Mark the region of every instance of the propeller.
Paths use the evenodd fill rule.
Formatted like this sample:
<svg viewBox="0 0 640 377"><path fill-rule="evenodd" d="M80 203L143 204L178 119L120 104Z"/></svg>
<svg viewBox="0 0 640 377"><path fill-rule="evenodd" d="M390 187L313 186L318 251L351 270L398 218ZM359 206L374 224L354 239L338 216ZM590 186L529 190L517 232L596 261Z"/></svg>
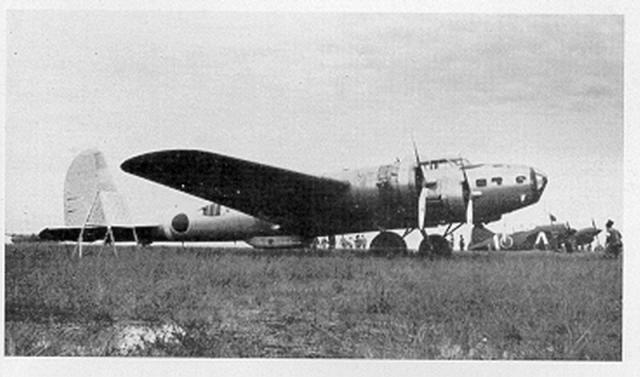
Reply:
<svg viewBox="0 0 640 377"><path fill-rule="evenodd" d="M426 205L427 193L425 188L423 187L420 192L418 203L418 228L421 230L425 229L424 228L424 222L426 214Z"/></svg>
<svg viewBox="0 0 640 377"><path fill-rule="evenodd" d="M420 191L418 199L418 229L424 234L425 219L427 214L427 209L426 207L428 194L428 190L432 183L426 181L427 173L425 167L421 162L418 149L415 142L412 137L414 153L416 159L417 177L420 187ZM466 212L466 223L473 225L474 223L473 200L474 194L471 189L466 172L462 166L463 175L466 186L466 190L468 190L468 196Z"/></svg>
<svg viewBox="0 0 640 377"><path fill-rule="evenodd" d="M601 249L602 246L599 235L600 231L598 231L594 237L597 243L598 247L600 247ZM596 225L595 221L592 217L592 225L594 230L598 230L598 229Z"/></svg>
<svg viewBox="0 0 640 377"><path fill-rule="evenodd" d="M415 142L412 137L413 148L416 160L417 173L418 179L420 183L420 192L418 200L418 228L424 236L424 227L426 212L426 202L428 193L426 185L426 172L421 164L418 149Z"/></svg>
<svg viewBox="0 0 640 377"><path fill-rule="evenodd" d="M474 194L472 191L466 172L463 167L463 173L466 184L467 182L468 196L466 212L466 223L472 225L474 224L474 220L473 201Z"/></svg>

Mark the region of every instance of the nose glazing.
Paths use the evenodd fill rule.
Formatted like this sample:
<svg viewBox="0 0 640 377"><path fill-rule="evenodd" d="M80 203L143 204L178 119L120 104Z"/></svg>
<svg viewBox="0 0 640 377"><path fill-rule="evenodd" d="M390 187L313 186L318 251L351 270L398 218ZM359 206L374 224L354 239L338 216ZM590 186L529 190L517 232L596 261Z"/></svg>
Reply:
<svg viewBox="0 0 640 377"><path fill-rule="evenodd" d="M539 199L547 185L548 181L547 175L537 169L531 168L531 174L532 186L533 190L536 194L537 198Z"/></svg>

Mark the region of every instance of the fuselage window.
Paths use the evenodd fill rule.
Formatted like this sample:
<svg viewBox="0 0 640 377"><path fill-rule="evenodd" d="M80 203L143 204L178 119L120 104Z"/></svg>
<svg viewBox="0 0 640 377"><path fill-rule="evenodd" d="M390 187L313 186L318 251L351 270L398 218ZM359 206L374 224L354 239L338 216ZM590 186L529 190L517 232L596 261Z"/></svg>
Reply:
<svg viewBox="0 0 640 377"><path fill-rule="evenodd" d="M501 185L502 183L502 177L494 177L490 180L497 185Z"/></svg>
<svg viewBox="0 0 640 377"><path fill-rule="evenodd" d="M525 182L526 181L526 177L524 176L517 176L516 179L516 183L521 184Z"/></svg>
<svg viewBox="0 0 640 377"><path fill-rule="evenodd" d="M212 217L221 215L221 206L217 204L211 204L201 208L202 212L204 216Z"/></svg>
<svg viewBox="0 0 640 377"><path fill-rule="evenodd" d="M476 187L485 187L487 184L487 180L485 179L477 179L476 182Z"/></svg>

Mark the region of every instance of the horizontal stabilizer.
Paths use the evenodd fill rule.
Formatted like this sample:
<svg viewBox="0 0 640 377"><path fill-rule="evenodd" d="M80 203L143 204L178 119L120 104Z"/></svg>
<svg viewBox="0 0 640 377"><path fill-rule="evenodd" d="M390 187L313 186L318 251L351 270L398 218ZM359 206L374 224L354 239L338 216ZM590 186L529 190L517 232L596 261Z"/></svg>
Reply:
<svg viewBox="0 0 640 377"><path fill-rule="evenodd" d="M113 225L111 228L116 242L127 242L142 241L161 240L164 238L161 226L157 225L133 226L127 226ZM54 228L46 228L41 231L38 236L40 240L49 241L78 241L82 227L58 227ZM93 242L105 239L108 231L108 227L103 225L93 225L89 224L84 227L82 240L86 242Z"/></svg>

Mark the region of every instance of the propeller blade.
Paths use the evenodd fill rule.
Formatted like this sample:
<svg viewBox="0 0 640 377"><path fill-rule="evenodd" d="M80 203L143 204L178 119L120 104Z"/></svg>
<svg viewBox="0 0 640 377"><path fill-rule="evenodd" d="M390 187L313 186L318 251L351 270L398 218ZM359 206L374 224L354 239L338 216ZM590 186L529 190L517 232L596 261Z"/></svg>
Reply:
<svg viewBox="0 0 640 377"><path fill-rule="evenodd" d="M421 163L419 155L418 149L414 140L412 140L414 150L414 154L416 159L416 169L417 169L419 184L418 182L416 183L421 185L425 182L426 174L422 165L421 167Z"/></svg>
<svg viewBox="0 0 640 377"><path fill-rule="evenodd" d="M422 188L419 196L418 205L418 226L419 230L423 230L424 229L424 225L426 212L426 210L427 188Z"/></svg>
<svg viewBox="0 0 640 377"><path fill-rule="evenodd" d="M473 197L474 193L473 192L467 175L465 170L463 169L462 168L464 180L463 185L464 189L467 190L468 194L467 206L466 211L466 222L469 224L473 225Z"/></svg>
<svg viewBox="0 0 640 377"><path fill-rule="evenodd" d="M415 139L414 141L412 136L412 141L414 152L416 159L416 160L419 166L420 160L417 145L416 146Z"/></svg>
<svg viewBox="0 0 640 377"><path fill-rule="evenodd" d="M422 232L424 232L424 226L426 211L426 202L428 193L426 186L426 175L425 167L421 165L421 163L417 146L415 142L412 137L412 142L414 150L416 161L416 166L418 178L418 182L415 184L420 186L420 192L418 202L418 229Z"/></svg>

